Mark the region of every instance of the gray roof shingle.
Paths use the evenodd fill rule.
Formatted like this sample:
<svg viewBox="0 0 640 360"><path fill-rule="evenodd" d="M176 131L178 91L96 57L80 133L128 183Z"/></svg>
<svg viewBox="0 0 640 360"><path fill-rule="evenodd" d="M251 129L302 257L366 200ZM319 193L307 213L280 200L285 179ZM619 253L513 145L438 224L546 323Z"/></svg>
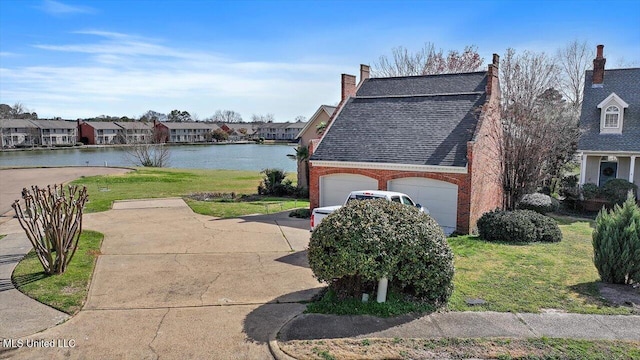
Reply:
<svg viewBox="0 0 640 360"><path fill-rule="evenodd" d="M464 167L467 163L467 142L471 140L477 124L477 110L485 103L486 71L472 73L368 79L360 86L355 98L351 98L344 106L329 128L310 160L354 162L370 162L415 165L431 165Z"/></svg>
<svg viewBox="0 0 640 360"><path fill-rule="evenodd" d="M477 121L474 109L484 104L485 96L482 92L477 94L407 97L371 98L353 98L348 101L312 156L311 160L369 162L420 165L466 166L467 160L467 141L471 140Z"/></svg>
<svg viewBox="0 0 640 360"><path fill-rule="evenodd" d="M356 96L396 96L436 94L456 94L474 92L484 92L486 84L486 72L472 72L474 73L449 74L418 76L379 78L371 78L364 81L358 90Z"/></svg>
<svg viewBox="0 0 640 360"><path fill-rule="evenodd" d="M580 120L580 128L582 132L578 145L578 150L591 151L625 151L640 152L640 67L630 69L619 69L605 70L603 86L599 88L592 88L592 81L593 71L586 71L584 95ZM611 93L615 93L630 106L624 110L622 134L600 134L600 118L601 110L596 106L603 100L608 97Z"/></svg>

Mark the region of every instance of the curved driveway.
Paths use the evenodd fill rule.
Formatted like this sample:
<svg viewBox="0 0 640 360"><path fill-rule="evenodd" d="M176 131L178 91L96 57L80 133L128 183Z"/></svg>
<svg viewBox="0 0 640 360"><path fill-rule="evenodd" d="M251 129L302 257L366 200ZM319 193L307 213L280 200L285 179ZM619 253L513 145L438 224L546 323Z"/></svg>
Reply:
<svg viewBox="0 0 640 360"><path fill-rule="evenodd" d="M155 199L116 202L110 211L84 215L85 228L103 232L105 236L86 303L82 311L65 323L23 339L72 341L74 347L38 348L17 348L0 353L0 358L123 358L152 359L162 358L271 359L267 344L270 335L291 318L304 310L305 304L317 291L320 285L314 278L306 262L306 248L309 240L308 221L289 218L286 213L250 216L232 219L218 219L196 214L180 199ZM0 226L0 231L14 220Z"/></svg>

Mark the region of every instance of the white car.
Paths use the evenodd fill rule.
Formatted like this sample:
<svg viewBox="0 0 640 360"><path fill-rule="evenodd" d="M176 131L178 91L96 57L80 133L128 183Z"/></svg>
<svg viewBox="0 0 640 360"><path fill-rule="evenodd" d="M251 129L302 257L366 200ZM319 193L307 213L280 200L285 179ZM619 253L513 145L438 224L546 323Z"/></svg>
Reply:
<svg viewBox="0 0 640 360"><path fill-rule="evenodd" d="M345 201L345 205L351 201L358 200L366 200L382 198L391 201L400 203L411 206L415 206L425 213L429 213L428 209L424 208L421 204L417 204L407 195L403 193L377 190L360 190L358 191L352 191ZM336 206L330 206L317 208L313 209L311 216L310 225L312 231L318 226L325 217L343 206L344 205L338 205Z"/></svg>

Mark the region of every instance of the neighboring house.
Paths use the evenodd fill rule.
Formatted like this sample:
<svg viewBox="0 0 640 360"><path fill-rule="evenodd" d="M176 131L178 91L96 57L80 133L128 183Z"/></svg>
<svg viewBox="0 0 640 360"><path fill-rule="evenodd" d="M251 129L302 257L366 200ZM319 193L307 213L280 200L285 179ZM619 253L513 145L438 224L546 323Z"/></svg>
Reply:
<svg viewBox="0 0 640 360"><path fill-rule="evenodd" d="M163 142L176 143L195 143L211 141L210 133L220 128L215 124L210 122L155 122L157 133Z"/></svg>
<svg viewBox="0 0 640 360"><path fill-rule="evenodd" d="M625 179L640 186L640 68L618 69L604 70L606 60L603 56L603 45L598 45L593 70L586 72L584 93L580 121L580 128L582 132L578 145L578 152L581 157L581 165L580 184L592 183L602 187L608 180L618 178Z"/></svg>
<svg viewBox="0 0 640 360"><path fill-rule="evenodd" d="M229 135L229 141L239 141L248 140L252 139L256 131L254 123L218 123L217 126L218 126Z"/></svg>
<svg viewBox="0 0 640 360"><path fill-rule="evenodd" d="M502 195L499 144L502 140L499 113L500 91L498 76L499 55L494 55L487 72L384 78L368 78L368 67L362 72L359 85L355 86L355 76L342 74L342 99L322 139L312 141L310 163L310 208L341 204L350 191L373 189L403 192L425 207L446 232L468 233L474 230L478 218L485 212L502 206Z"/></svg>
<svg viewBox="0 0 640 360"><path fill-rule="evenodd" d="M118 131L118 137L120 141L127 144L146 143L151 143L153 139L153 124L145 122L139 121L135 121L131 122L115 122L116 125L121 128Z"/></svg>
<svg viewBox="0 0 640 360"><path fill-rule="evenodd" d="M78 130L76 121L56 120L30 120L39 130L40 144L45 146L66 145L75 145L78 137Z"/></svg>
<svg viewBox="0 0 640 360"><path fill-rule="evenodd" d="M296 136L299 142L299 151L301 149L308 148L310 141L321 137L317 130L319 125L324 123L326 125L328 124L330 119L336 108L335 106L321 105L306 124L302 130ZM298 186L307 189L308 187L308 159L297 158L297 182Z"/></svg>
<svg viewBox="0 0 640 360"><path fill-rule="evenodd" d="M78 120L79 138L82 143L86 145L98 145L119 144L124 142L118 136L122 128L113 122L105 121L88 121Z"/></svg>
<svg viewBox="0 0 640 360"><path fill-rule="evenodd" d="M268 140L275 140L288 141L292 142L296 139L298 134L305 126L308 123L299 121L297 122L285 122L281 123L275 122L271 122L260 124L257 132L259 137Z"/></svg>
<svg viewBox="0 0 640 360"><path fill-rule="evenodd" d="M2 147L38 146L39 145L48 146L63 145L74 145L77 141L77 126L75 121L57 120L38 120L16 119L2 119L0 122Z"/></svg>
<svg viewBox="0 0 640 360"><path fill-rule="evenodd" d="M40 145L40 129L29 120L25 119L0 119L0 144L1 148L27 147L32 146Z"/></svg>

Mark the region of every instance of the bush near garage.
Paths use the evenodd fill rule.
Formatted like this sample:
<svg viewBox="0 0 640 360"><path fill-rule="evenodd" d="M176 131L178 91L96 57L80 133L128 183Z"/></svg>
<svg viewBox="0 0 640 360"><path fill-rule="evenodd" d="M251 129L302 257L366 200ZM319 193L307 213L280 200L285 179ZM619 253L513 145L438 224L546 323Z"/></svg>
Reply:
<svg viewBox="0 0 640 360"><path fill-rule="evenodd" d="M379 279L386 276L393 288L436 306L446 303L453 289L452 280L454 272L452 251L441 228L430 216L412 207L380 199L376 200L354 201L334 212L322 221L312 234L308 250L309 264L316 278L329 284L330 288L341 298L360 297L362 292L371 290Z"/></svg>
<svg viewBox="0 0 640 360"><path fill-rule="evenodd" d="M555 220L531 210L521 210L507 211L495 210L486 213L479 219L477 224L479 235L482 239L495 242L516 243L545 242L558 242L562 240L562 234Z"/></svg>
<svg viewBox="0 0 640 360"><path fill-rule="evenodd" d="M558 201L551 197L551 196L539 193L533 193L524 195L518 204L516 208L523 210L531 210L544 215L547 213L557 211L559 206Z"/></svg>
<svg viewBox="0 0 640 360"><path fill-rule="evenodd" d="M602 209L596 219L596 226L592 236L594 252L594 263L603 282L619 284L628 284L640 282L640 208L637 204L635 196L630 191L627 198L622 206L616 205L613 210Z"/></svg>

